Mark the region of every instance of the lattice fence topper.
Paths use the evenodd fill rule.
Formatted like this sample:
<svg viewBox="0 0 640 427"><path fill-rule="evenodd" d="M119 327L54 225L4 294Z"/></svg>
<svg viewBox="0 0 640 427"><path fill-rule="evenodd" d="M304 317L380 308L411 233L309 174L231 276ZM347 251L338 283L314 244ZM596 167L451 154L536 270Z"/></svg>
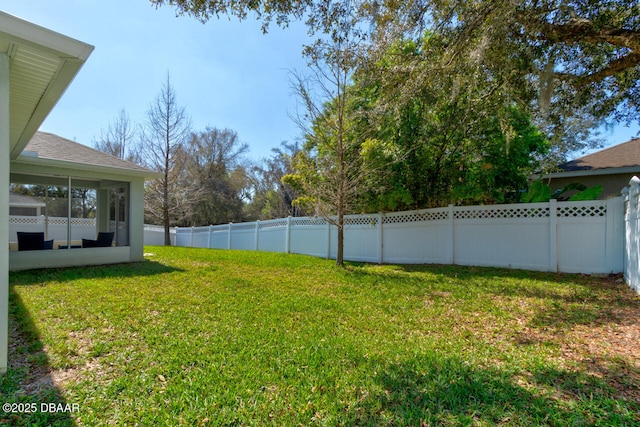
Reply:
<svg viewBox="0 0 640 427"><path fill-rule="evenodd" d="M281 228L283 228L287 227L287 219L280 219L276 220L271 220L262 222L262 220L259 224L259 229Z"/></svg>
<svg viewBox="0 0 640 427"><path fill-rule="evenodd" d="M255 226L255 222L253 223L245 223L231 224L232 231L233 230L255 230L256 224Z"/></svg>
<svg viewBox="0 0 640 427"><path fill-rule="evenodd" d="M557 217L602 217L606 216L606 206L600 205L594 206L562 206L557 208Z"/></svg>
<svg viewBox="0 0 640 427"><path fill-rule="evenodd" d="M371 227L377 226L378 222L378 217L374 216L355 216L353 217L345 217L344 221L345 225L360 225L373 226Z"/></svg>
<svg viewBox="0 0 640 427"><path fill-rule="evenodd" d="M517 219L540 218L546 218L550 215L548 207L524 207L520 208L510 208L502 209L498 208L494 209L470 209L458 210L454 212L454 219L489 219L512 218Z"/></svg>
<svg viewBox="0 0 640 427"><path fill-rule="evenodd" d="M292 218L291 223L292 226L326 226L327 222L324 218L314 217L302 217L298 218Z"/></svg>
<svg viewBox="0 0 640 427"><path fill-rule="evenodd" d="M448 210L429 210L431 211L418 212L420 211L412 212L406 212L399 214L390 214L383 217L383 224L409 223L416 222L437 221L446 220L449 218L449 214Z"/></svg>
<svg viewBox="0 0 640 427"><path fill-rule="evenodd" d="M44 224L44 220L40 217L36 216L10 216L9 219L9 223L12 224L17 224L24 225L29 224L33 225Z"/></svg>
<svg viewBox="0 0 640 427"><path fill-rule="evenodd" d="M209 227L195 227L191 229L193 234L202 233L209 233Z"/></svg>
<svg viewBox="0 0 640 427"><path fill-rule="evenodd" d="M95 227L95 218L71 218L71 226L78 226ZM57 217L53 218L49 217L47 221L49 225L67 225L67 218Z"/></svg>

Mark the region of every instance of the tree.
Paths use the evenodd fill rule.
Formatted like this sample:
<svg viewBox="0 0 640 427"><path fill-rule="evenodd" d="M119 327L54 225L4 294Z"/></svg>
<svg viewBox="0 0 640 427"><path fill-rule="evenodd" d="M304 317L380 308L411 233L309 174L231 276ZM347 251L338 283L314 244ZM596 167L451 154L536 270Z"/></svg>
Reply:
<svg viewBox="0 0 640 427"><path fill-rule="evenodd" d="M217 224L232 222L239 222L244 220L243 211L245 202L249 197L247 193L248 183L245 161L245 156L248 151L248 145L241 142L236 132L229 129L222 129L208 128L204 131L193 133L186 147L187 158L185 167L189 182L186 191L189 195L189 204L193 205L192 212L191 225Z"/></svg>
<svg viewBox="0 0 640 427"><path fill-rule="evenodd" d="M451 203L463 204L505 201L514 197L519 185L526 188L526 176L546 149L546 141L543 135L532 126L528 116L514 107L508 107L508 94L500 93L499 88L490 76L470 67L462 68L455 74L436 73L408 87L404 84L414 74L424 72L428 57L437 60L443 53L443 46L428 31L421 40L397 40L377 62L357 71L354 85L349 92L353 102L360 109L359 122L354 132L362 134L369 133L367 153L387 165L388 178L384 190L365 195L366 210L400 210L442 206Z"/></svg>
<svg viewBox="0 0 640 427"><path fill-rule="evenodd" d="M352 19L351 10L357 5L351 1L328 4L327 19L318 24L329 37L320 39L312 46L307 47L305 52L310 61L309 65L311 73L308 77L294 75L294 88L304 108L304 115L297 118L297 122L304 134L305 150L297 155L295 165L296 173L283 178L285 182L302 193L296 202L312 208L337 228L337 246L336 265L344 266L344 236L345 216L353 208L366 177L363 171L360 150L364 138L351 132L352 120L348 103L349 98L347 92L354 71L358 63L362 39L357 20Z"/></svg>
<svg viewBox="0 0 640 427"><path fill-rule="evenodd" d="M129 116L124 109L121 109L116 117L108 126L107 130L102 130L99 138L94 141L94 145L97 150L107 153L116 157L136 163L141 163L141 159L134 147L134 143L136 135L135 127L131 123Z"/></svg>
<svg viewBox="0 0 640 427"><path fill-rule="evenodd" d="M179 184L184 181L184 143L189 134L190 121L183 108L178 106L175 92L171 84L169 74L160 92L150 105L145 122L141 130L141 152L148 167L162 173L162 177L153 181L146 187L145 196L145 203L148 216L163 224L165 233L165 245L170 245L170 227L176 220L177 215L184 206L183 202L180 198L185 194Z"/></svg>
<svg viewBox="0 0 640 427"><path fill-rule="evenodd" d="M283 141L280 146L271 150L272 156L250 169L250 175L252 190L251 201L247 207L249 217L257 219L269 219L303 215L301 208L292 202L299 197L299 193L289 185L281 181L284 176L294 173L293 160L302 151L298 143L290 143Z"/></svg>
<svg viewBox="0 0 640 427"><path fill-rule="evenodd" d="M407 2L392 0L362 0L356 7L339 9L333 7L337 2L322 0L295 1L291 0L239 1L225 0L151 0L157 6L172 4L180 14L187 14L203 21L224 14L244 19L251 13L262 19L264 31L272 21L285 27L291 20L305 20L311 32L325 32L317 23L336 19L336 11L361 21L361 28L370 28L371 63L386 52L390 44L402 38L420 38L428 28L443 45L443 56L423 58L418 68L399 88L398 93L409 92L437 73L457 74L464 70L474 69L490 75L497 93L510 94L509 102L502 106L504 111L515 102L523 112L528 113L552 143L552 153L559 158L590 143L597 143L592 131L606 121L640 122L640 4L635 0L483 0L419 0Z"/></svg>
<svg viewBox="0 0 640 427"><path fill-rule="evenodd" d="M560 159L571 151L585 147L589 142L596 143L592 131L605 121L639 121L640 102L640 6L636 0L545 0L479 1L464 0L448 1L419 0L414 2L399 3L389 0L376 10L378 41L389 40L389 33L422 36L422 28L427 26L446 47L443 55L429 60L428 66L421 66L427 73L417 73L405 83L409 88L427 75L455 73L463 67L481 67L499 86L499 92L511 95L505 108L517 103L518 107L531 115L538 126L551 140L554 152Z"/></svg>

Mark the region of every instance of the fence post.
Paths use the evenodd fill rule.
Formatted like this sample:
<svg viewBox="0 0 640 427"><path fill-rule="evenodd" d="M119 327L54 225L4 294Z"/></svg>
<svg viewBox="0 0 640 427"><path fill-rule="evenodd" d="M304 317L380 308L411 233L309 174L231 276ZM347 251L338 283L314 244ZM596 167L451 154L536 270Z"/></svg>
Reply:
<svg viewBox="0 0 640 427"><path fill-rule="evenodd" d="M629 283L628 269L629 267L629 257L628 246L629 244L627 231L629 226L629 187L625 187L621 190L621 194L623 201L623 276L627 283Z"/></svg>
<svg viewBox="0 0 640 427"><path fill-rule="evenodd" d="M635 175L629 182L629 230L627 234L629 237L629 243L627 249L629 252L629 264L628 268L629 274L629 286L638 292L638 284L640 277L640 265L638 257L638 193L640 193L640 179Z"/></svg>
<svg viewBox="0 0 640 427"><path fill-rule="evenodd" d="M558 272L558 263L557 240L557 199L550 199L549 204L549 266L548 270L551 272Z"/></svg>
<svg viewBox="0 0 640 427"><path fill-rule="evenodd" d="M257 220L255 226L255 250L258 251L259 249L259 226L260 222L261 221Z"/></svg>
<svg viewBox="0 0 640 427"><path fill-rule="evenodd" d="M330 246L331 240L331 224L329 220L327 219L324 220L327 222L327 252L326 259L330 259L331 257L331 244Z"/></svg>
<svg viewBox="0 0 640 427"><path fill-rule="evenodd" d="M453 204L448 204L448 216L449 238L449 244L448 263L454 265L455 263L455 249L454 245L455 239L455 228L454 217L455 213Z"/></svg>
<svg viewBox="0 0 640 427"><path fill-rule="evenodd" d="M383 264L384 260L384 242L383 237L384 239L383 230L383 213L379 211L378 216L378 245L379 253L378 262L379 264Z"/></svg>
<svg viewBox="0 0 640 427"><path fill-rule="evenodd" d="M622 230L624 230L624 202L621 197L607 199L606 212L606 227L605 260L605 265L606 271L613 273L617 273L624 269L623 263L619 261L624 258L624 238Z"/></svg>
<svg viewBox="0 0 640 427"><path fill-rule="evenodd" d="M190 242L189 246L192 247L194 247L193 237L194 235L194 228L193 225L190 229Z"/></svg>
<svg viewBox="0 0 640 427"><path fill-rule="evenodd" d="M290 247L291 227L291 216L287 216L286 231L285 251L286 253L290 253Z"/></svg>
<svg viewBox="0 0 640 427"><path fill-rule="evenodd" d="M209 225L208 232L208 242L207 247L210 248L211 248L211 240L213 232L212 231L212 225Z"/></svg>
<svg viewBox="0 0 640 427"><path fill-rule="evenodd" d="M228 225L228 249L230 250L232 246L232 223L231 221Z"/></svg>

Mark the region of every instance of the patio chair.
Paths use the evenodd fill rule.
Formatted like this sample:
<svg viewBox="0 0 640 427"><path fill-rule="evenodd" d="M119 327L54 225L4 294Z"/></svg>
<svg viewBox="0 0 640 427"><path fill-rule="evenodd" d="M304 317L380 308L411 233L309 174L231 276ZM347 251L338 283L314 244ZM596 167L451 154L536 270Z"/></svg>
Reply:
<svg viewBox="0 0 640 427"><path fill-rule="evenodd" d="M44 232L17 232L18 246L18 251L40 250L49 249L53 249L53 240L44 241Z"/></svg>
<svg viewBox="0 0 640 427"><path fill-rule="evenodd" d="M82 239L82 248L101 247L108 247L112 246L113 236L114 238L114 232L99 232L96 240L86 239Z"/></svg>

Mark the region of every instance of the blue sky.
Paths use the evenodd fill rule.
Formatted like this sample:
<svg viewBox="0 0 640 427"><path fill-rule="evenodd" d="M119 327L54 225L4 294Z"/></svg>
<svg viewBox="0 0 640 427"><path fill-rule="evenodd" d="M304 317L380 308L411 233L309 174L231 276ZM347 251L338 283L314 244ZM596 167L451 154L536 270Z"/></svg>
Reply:
<svg viewBox="0 0 640 427"><path fill-rule="evenodd" d="M242 142L249 144L251 157L256 160L269 156L270 150L284 141L295 141L300 132L288 115L295 113L296 101L290 86L290 71L304 71L306 63L301 54L303 43L310 41L303 25L296 23L284 30L273 25L267 35L262 34L259 22L249 19L241 22L223 16L203 24L187 16L177 17L171 7L156 9L145 0L0 0L0 10L95 46L95 50L41 128L42 129L90 146L123 107L137 124L144 120L150 103L157 95L169 71L178 102L191 118L193 130L203 130L206 126L236 130ZM606 147L625 141L636 135L637 127L629 128L618 126L612 131L605 131Z"/></svg>
<svg viewBox="0 0 640 427"><path fill-rule="evenodd" d="M235 129L242 141L249 144L252 158L266 157L282 141L294 141L300 132L288 115L295 112L296 102L290 88L290 71L305 69L306 63L301 54L303 43L308 40L304 26L298 24L284 30L274 26L266 36L261 33L260 23L253 20L239 21L226 18L214 19L205 24L187 16L177 17L173 9L168 7L156 9L145 0L0 0L0 10L92 45L95 49L41 129L89 145L93 142L124 107L133 122L142 122L151 101L158 95L169 71L178 102L191 118L193 130L203 130L206 126Z"/></svg>

